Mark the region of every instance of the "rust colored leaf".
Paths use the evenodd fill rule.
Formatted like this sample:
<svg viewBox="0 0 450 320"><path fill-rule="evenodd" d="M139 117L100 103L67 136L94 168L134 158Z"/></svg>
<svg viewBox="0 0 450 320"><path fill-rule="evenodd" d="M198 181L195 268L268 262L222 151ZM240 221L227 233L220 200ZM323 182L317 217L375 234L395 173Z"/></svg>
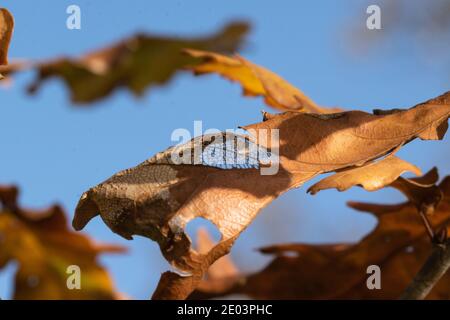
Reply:
<svg viewBox="0 0 450 320"><path fill-rule="evenodd" d="M201 62L190 67L194 74L199 75L203 74L216 73L230 80L241 84L244 96L260 96L264 97L266 104L274 108L285 111L324 113L336 112L338 109L331 109L321 108L301 91L276 74L262 67L252 63L239 56L231 57L225 56L217 53L187 49L183 51L188 55L200 59Z"/></svg>
<svg viewBox="0 0 450 320"><path fill-rule="evenodd" d="M8 65L8 51L13 31L14 25L14 20L12 14L6 9L0 7L0 65ZM1 72L0 74L0 80L2 77Z"/></svg>
<svg viewBox="0 0 450 320"><path fill-rule="evenodd" d="M193 299L218 297L233 294L245 294L258 299L397 299L415 275L431 252L431 245L414 203L410 202L394 205L378 205L353 202L348 204L353 208L373 214L378 220L377 227L357 244L341 244L321 245L293 244L277 245L262 249L263 253L276 255L273 261L260 272L246 276L234 277L225 277L210 283L206 281L189 297ZM436 213L430 218L435 228L448 227L450 220L450 176L438 185L445 198L436 206ZM434 288L428 298L433 299L450 299L450 276L448 272ZM366 283L368 276L366 268L371 265L378 265L382 271L381 290L368 290Z"/></svg>
<svg viewBox="0 0 450 320"><path fill-rule="evenodd" d="M0 269L10 262L14 261L18 263L18 269L15 276L14 287L14 299L112 299L117 298L112 281L107 271L97 263L97 258L99 254L110 252L122 252L124 248L111 245L98 245L85 235L73 232L68 229L66 217L62 209L58 206L53 206L45 210L35 211L21 208L17 202L18 190L14 187L0 186ZM81 268L81 290L70 290L67 286L67 280L69 276L67 268L73 264Z"/></svg>
<svg viewBox="0 0 450 320"><path fill-rule="evenodd" d="M244 129L251 130L250 135L254 142L266 148L270 148L270 139L266 136L275 129L279 129L279 154L284 160L285 165L293 165L299 167L303 171L319 173L334 171L343 168L362 165L390 153L411 140L417 138L424 140L435 140L442 139L448 127L447 121L450 114L450 91L439 97L420 104L408 110L397 110L374 114L358 111L321 115L314 114L287 112L279 115L271 115L266 121L243 127Z"/></svg>
<svg viewBox="0 0 450 320"><path fill-rule="evenodd" d="M379 161L369 163L363 166L350 169L334 174L320 181L309 188L308 192L314 194L322 190L334 188L340 191L344 191L354 186L360 186L369 191L374 191L382 188L392 183L402 174L409 171L417 175L422 174L419 168L409 163L394 156L389 156Z"/></svg>
<svg viewBox="0 0 450 320"><path fill-rule="evenodd" d="M171 272L164 273L153 298L183 298L196 287L212 263L229 252L235 240L265 206L281 194L292 188L297 187L318 174L363 164L388 153L416 137L427 139L442 138L447 119L450 113L450 105L429 104L425 103L409 110L376 115L355 111L330 115L298 114L289 113L271 117L266 121L246 128L256 130L252 134L262 129L279 129L280 143L279 153L280 157L279 170L275 175L262 175L260 169L265 166L258 158L252 166L233 166L224 168L209 159L210 155L222 151L228 156L224 142L231 137L224 133L196 138L182 146L170 148L137 166L119 173L83 194L77 207L73 223L76 230L82 229L92 217L99 215L112 231L128 239L135 235L141 235L158 242L164 257L184 275ZM202 217L214 223L222 234L221 241L207 253L199 253L192 249L190 240L184 231L186 224L196 217ZM256 146L262 148L263 154L270 150L276 153L276 148L262 139L256 139ZM174 153L188 158L188 164L173 161L172 157ZM249 157L248 148L232 150L232 156L239 154ZM231 135L233 142L240 139L248 142L249 137Z"/></svg>
<svg viewBox="0 0 450 320"><path fill-rule="evenodd" d="M211 264L228 253L236 238L251 222L259 212L264 207L280 194L304 182L310 177L310 173L299 173L294 175L282 168L273 176L261 175L260 170L254 167L239 168L238 166L228 169L218 167L204 159L198 165L174 163L171 156L174 151L196 155L194 151L199 148L205 158L208 152L205 146L217 152L222 148L222 142L209 136L196 138L181 147L168 149L134 168L123 171L83 194L77 207L73 223L75 229L80 230L93 217L99 214L111 230L130 240L133 235L142 235L158 242L165 258L179 270L183 271L185 275L181 276L173 273L164 274L154 298L185 298L195 287ZM221 241L206 253L199 253L192 249L190 240L184 231L186 224L196 217L202 217L214 223L222 235ZM170 286L160 285L170 280L174 284ZM230 136L234 139L246 139L239 136ZM186 289L185 284L191 287Z"/></svg>
<svg viewBox="0 0 450 320"><path fill-rule="evenodd" d="M210 37L189 39L160 37L151 35L139 34L107 48L95 51L79 58L63 58L44 63L38 64L39 75L35 82L30 86L30 92L35 92L47 78L57 77L62 78L70 90L73 102L83 104L94 102L108 96L115 90L123 86L137 95L142 95L148 87L162 85L169 81L179 70L192 63L194 59L182 54L182 49L187 47L208 50L216 50L222 52L233 52L237 50L249 28L246 23L232 23L216 34Z"/></svg>

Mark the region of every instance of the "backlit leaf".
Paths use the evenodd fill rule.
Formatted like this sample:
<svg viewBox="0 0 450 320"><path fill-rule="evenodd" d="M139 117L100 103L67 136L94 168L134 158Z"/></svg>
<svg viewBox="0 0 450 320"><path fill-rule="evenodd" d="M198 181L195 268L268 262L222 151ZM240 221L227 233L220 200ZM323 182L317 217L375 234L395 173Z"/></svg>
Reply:
<svg viewBox="0 0 450 320"><path fill-rule="evenodd" d="M382 188L394 182L399 176L408 171L412 172L417 175L421 174L420 169L409 163L394 156L389 156L377 162L372 162L363 166L352 169L345 170L332 175L320 181L309 188L307 191L313 194L325 189L335 188L340 191L344 191L354 186L361 186L368 191L374 191Z"/></svg>
<svg viewBox="0 0 450 320"><path fill-rule="evenodd" d="M425 103L408 110L375 115L357 111L326 115L290 113L274 116L259 124L248 126L250 136L231 135L223 133L198 137L183 145L170 148L137 166L123 171L84 193L77 207L73 223L76 230L82 229L93 217L100 215L110 229L128 239L135 235L141 235L158 242L164 257L184 275L171 272L164 273L153 298L184 298L196 287L209 267L218 259L228 253L235 240L265 206L281 194L302 184L318 174L360 165L396 150L406 142L418 137L425 139L441 139L445 132L447 119L450 114L450 105ZM207 253L199 253L191 248L191 241L184 231L187 223L197 217L202 217L214 223L222 235L220 242ZM264 129L279 129L280 142L279 155L279 170L272 175L262 175L260 170L266 167L259 157L254 158L248 147L255 145L259 151L257 156L277 152L272 140L260 138L267 133ZM232 164L239 154L243 157L244 163L239 165ZM187 162L174 161L173 155L182 156ZM231 136L233 144L233 148L227 147Z"/></svg>
<svg viewBox="0 0 450 320"><path fill-rule="evenodd" d="M201 62L189 67L196 75L216 73L230 80L240 83L243 89L244 96L260 96L264 97L266 104L274 108L285 111L324 113L337 112L338 108L328 109L320 107L302 92L298 89L276 74L241 57L229 57L217 53L189 49L184 50L187 55L200 59Z"/></svg>

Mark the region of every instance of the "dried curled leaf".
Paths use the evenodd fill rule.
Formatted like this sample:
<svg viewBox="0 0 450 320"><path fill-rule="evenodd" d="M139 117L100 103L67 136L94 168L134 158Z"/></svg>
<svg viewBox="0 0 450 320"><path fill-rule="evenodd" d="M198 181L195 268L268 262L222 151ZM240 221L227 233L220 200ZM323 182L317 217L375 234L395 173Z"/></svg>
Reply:
<svg viewBox="0 0 450 320"><path fill-rule="evenodd" d="M97 263L97 258L99 254L110 252L121 252L125 250L121 247L110 245L98 245L86 236L69 230L65 214L59 206L54 206L42 211L33 211L19 207L17 202L18 190L14 187L0 186L0 269L10 262L14 261L18 263L18 269L15 276L14 299L112 299L117 298L112 281L107 271ZM81 290L70 290L67 285L69 274L67 272L68 266L77 265L81 271Z"/></svg>
<svg viewBox="0 0 450 320"><path fill-rule="evenodd" d="M252 63L241 57L229 57L217 53L188 49L183 51L189 56L200 59L201 62L190 67L194 74L199 75L203 74L216 73L230 80L235 81L241 84L244 96L263 96L268 105L279 110L288 111L323 113L336 112L338 109L329 109L321 108L301 91L276 74L262 67Z"/></svg>
<svg viewBox="0 0 450 320"><path fill-rule="evenodd" d="M8 65L8 51L13 31L14 27L14 20L12 14L6 9L0 7L0 65ZM2 78L2 74L0 72L0 79Z"/></svg>
<svg viewBox="0 0 450 320"><path fill-rule="evenodd" d="M193 39L171 38L140 34L127 39L110 47L90 53L80 58L63 58L37 65L39 75L35 82L30 86L30 92L36 92L46 79L54 77L61 77L70 89L72 102L83 104L94 102L108 96L116 89L123 87L127 88L137 95L142 95L148 87L163 84L170 80L174 74L193 62L193 59L182 54L181 50L188 47L204 50L216 50L220 52L235 52L240 46L244 36L250 27L244 23L232 23L216 34L210 37Z"/></svg>
<svg viewBox="0 0 450 320"><path fill-rule="evenodd" d="M244 141L231 150L225 147L230 134L211 135L196 138L184 145L169 149L133 168L121 172L83 194L76 209L73 225L77 230L82 229L92 217L99 215L111 230L130 240L133 235L142 235L158 242L164 256L173 266L187 274L181 275L171 272L164 273L153 298L185 298L198 284L211 264L228 253L235 240L263 208L282 193L303 183L318 174L363 164L392 151L415 137L428 138L440 138L446 131L440 131L450 114L450 105L423 104L406 111L378 116L356 111L324 116L309 114L286 114L271 117L265 122L247 127L261 134L268 134L263 129L279 129L280 143L279 154L280 160L278 173L271 175L261 175L260 169L264 167L260 159L253 159L247 151L253 148L238 148L252 143L263 151L258 154L277 153L276 147L266 142L272 139L256 139L256 144L246 136L231 136L233 141ZM199 253L192 249L190 240L184 231L186 224L196 217L202 217L214 223L222 234L221 241L207 253ZM234 158L243 154L247 166L220 166L215 160ZM188 164L174 161L172 157L175 152L189 160Z"/></svg>
<svg viewBox="0 0 450 320"><path fill-rule="evenodd" d="M443 138L448 127L447 121L450 115L450 92L448 92L437 98L418 105L410 109L381 115L375 115L360 111L354 111L332 114L322 115L288 112L278 115L272 115L266 121L243 127L244 129L251 130L252 141L266 148L270 148L270 139L266 136L275 129L279 129L279 150L280 156L284 157L286 166L289 162L294 165L299 166L304 171L320 173L334 171L343 168L362 165L374 159L384 156L408 142L416 138L424 140L439 140Z"/></svg>
<svg viewBox="0 0 450 320"><path fill-rule="evenodd" d="M373 214L378 220L377 227L357 244L340 244L322 245L292 244L278 245L262 249L263 253L276 255L273 261L260 272L246 276L216 278L214 282L203 281L196 291L189 297L193 299L218 297L233 294L245 294L258 299L397 299L429 256L431 245L414 203L408 202L396 205L377 205L352 202L348 204L353 208ZM448 227L450 222L450 177L448 177L438 186L444 195L443 201L436 206L436 214L430 218L435 228ZM450 299L450 276L448 272L434 288L428 298L433 299ZM367 268L372 265L378 265L382 271L382 284L380 290L369 290L366 283L368 277Z"/></svg>
<svg viewBox="0 0 450 320"><path fill-rule="evenodd" d="M322 190L334 188L340 191L344 191L354 186L360 186L369 191L374 191L382 188L392 183L402 174L409 171L417 175L421 175L421 172L419 168L405 161L394 156L389 156L377 162L372 162L363 166L342 171L328 177L311 186L308 190L312 195Z"/></svg>
<svg viewBox="0 0 450 320"><path fill-rule="evenodd" d="M99 214L111 230L130 240L133 235L142 235L158 242L164 257L174 266L188 275L186 276L170 273L164 274L161 283L169 280L177 284L159 288L154 298L184 298L193 290L211 264L219 258L228 253L235 240L257 215L261 209L282 193L306 181L312 175L305 173L292 174L281 167L276 176L261 175L259 168L246 165L223 169L208 160L209 152L219 153L223 146L222 141L211 138L217 136L203 136L176 148L171 148L135 167L121 172L83 194L76 209L73 225L76 230L83 228L90 219ZM184 230L187 223L197 217L202 217L214 223L221 233L222 237L220 242L206 253L199 253L191 248L191 242ZM190 164L178 164L171 159L174 151L195 156L195 150L201 150L203 159L198 165ZM245 141L245 137L231 135L232 139L241 139Z"/></svg>

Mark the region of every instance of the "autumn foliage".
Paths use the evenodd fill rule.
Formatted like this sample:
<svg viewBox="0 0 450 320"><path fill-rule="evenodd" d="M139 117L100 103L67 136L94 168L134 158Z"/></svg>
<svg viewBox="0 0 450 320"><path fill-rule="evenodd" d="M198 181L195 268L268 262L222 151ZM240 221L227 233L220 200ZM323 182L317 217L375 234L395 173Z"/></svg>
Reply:
<svg viewBox="0 0 450 320"><path fill-rule="evenodd" d="M344 108L320 106L299 89L276 74L233 53L239 50L249 29L246 23L234 22L208 37L187 39L138 34L105 48L80 56L8 64L7 53L14 25L12 16L6 9L0 9L0 72L7 78L24 69L35 69L38 77L27 89L34 94L50 78L60 78L68 88L72 102L87 108L94 102L111 95L119 88L126 88L138 96L150 88L167 84L175 74L186 71L195 75L217 74L240 85L244 96L264 98L265 103L279 113L265 113L259 123L239 125L248 133L231 135L232 141L243 141L273 152L276 147L266 135L275 129L279 134L279 170L274 175L262 175L260 169L267 165L258 159L250 166L223 168L200 157L194 163L176 163L172 157L173 152L195 156L195 149L203 156L208 150L222 150L223 142L214 135L205 135L158 153L135 167L121 171L83 193L76 208L72 225L75 230L81 230L98 215L112 231L129 240L137 234L158 243L163 257L176 269L162 274L153 299L203 299L242 293L254 299L395 299L401 296L431 254L434 246L446 247L450 216L450 177L440 179L436 168L423 175L418 167L396 156L397 151L413 140L442 140L447 130L450 113L450 91L406 109L376 110L372 113ZM18 189L14 186L0 186L0 269L13 260L19 264L14 285L14 299L111 299L120 298L108 273L96 260L99 254L123 252L124 248L99 244L68 227L66 215L59 206L37 211L22 208L18 200ZM279 244L260 249L261 253L274 256L269 265L254 274L245 274L236 267L228 255L238 237L253 221L261 210L282 194L326 172L332 173L307 189L312 195L328 188L342 191L358 186L370 191L393 187L408 199L396 205L352 202L348 206L378 219L377 227L358 243L338 243L315 245L297 243ZM197 216L214 223L222 235L220 241L213 243L204 230L199 232L199 246L195 249L184 227ZM74 261L84 270L83 291L66 291L66 267ZM386 286L381 290L367 290L366 269L370 264L382 267ZM450 275L447 271L434 286L427 298L450 299ZM239 149L229 156L234 157L247 151ZM403 178L404 173L414 174L416 178ZM218 136L226 139L231 137L224 132Z"/></svg>

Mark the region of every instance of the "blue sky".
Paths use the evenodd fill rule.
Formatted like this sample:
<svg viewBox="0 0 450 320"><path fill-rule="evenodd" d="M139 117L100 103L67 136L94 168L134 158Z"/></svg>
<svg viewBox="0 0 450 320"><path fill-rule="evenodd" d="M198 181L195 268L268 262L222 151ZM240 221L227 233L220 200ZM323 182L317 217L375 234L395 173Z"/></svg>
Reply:
<svg viewBox="0 0 450 320"><path fill-rule="evenodd" d="M349 23L365 29L366 12L362 2L354 0L342 2L331 1L199 1L149 1L145 0L121 1L117 0L101 1L6 0L0 3L15 15L16 27L10 54L11 58L47 59L61 55L77 55L103 46L139 31L170 35L189 36L210 34L232 20L247 20L253 25L246 47L240 52L243 56L280 74L321 105L360 109L408 107L449 90L449 67L445 68L445 61L424 59L417 47L400 34L390 36L383 42L373 43L370 50L361 55L352 54L347 40ZM243 98L239 86L214 76L194 77L186 73L178 76L165 87L153 88L143 98L136 98L122 89L91 108L76 108L70 103L67 91L59 80L50 81L35 97L28 97L23 90L33 77L33 71L17 75L11 87L0 90L0 183L14 183L21 187L21 203L30 207L44 207L56 202L61 203L72 218L75 206L82 192L120 170L133 166L171 145L171 132L178 127L193 130L194 120L202 120L204 128L225 129L260 121L262 109L269 110L260 99ZM396 191L388 190L370 193L354 188L345 193L326 191L315 196L305 195L309 184L287 193L266 208L237 242L232 252L233 259L245 271L258 270L269 260L253 249L277 242L314 242L356 241L373 228L376 219L344 207L347 200L367 200L375 202L395 202L404 199ZM149 240L137 237L132 241L126 241L110 231L99 219L95 219L84 230L97 240L123 244L129 248L129 254L102 256L101 261L110 271L119 290L134 298L145 299L151 295L161 273L169 268L156 244ZM448 136L443 142L412 142L398 154L426 171L435 165L439 167L442 177L450 172L449 140ZM67 30L66 25L66 7L71 4L80 5L82 13L82 30ZM14 269L11 265L6 272L0 273L0 296L7 299L11 294L10 280Z"/></svg>

